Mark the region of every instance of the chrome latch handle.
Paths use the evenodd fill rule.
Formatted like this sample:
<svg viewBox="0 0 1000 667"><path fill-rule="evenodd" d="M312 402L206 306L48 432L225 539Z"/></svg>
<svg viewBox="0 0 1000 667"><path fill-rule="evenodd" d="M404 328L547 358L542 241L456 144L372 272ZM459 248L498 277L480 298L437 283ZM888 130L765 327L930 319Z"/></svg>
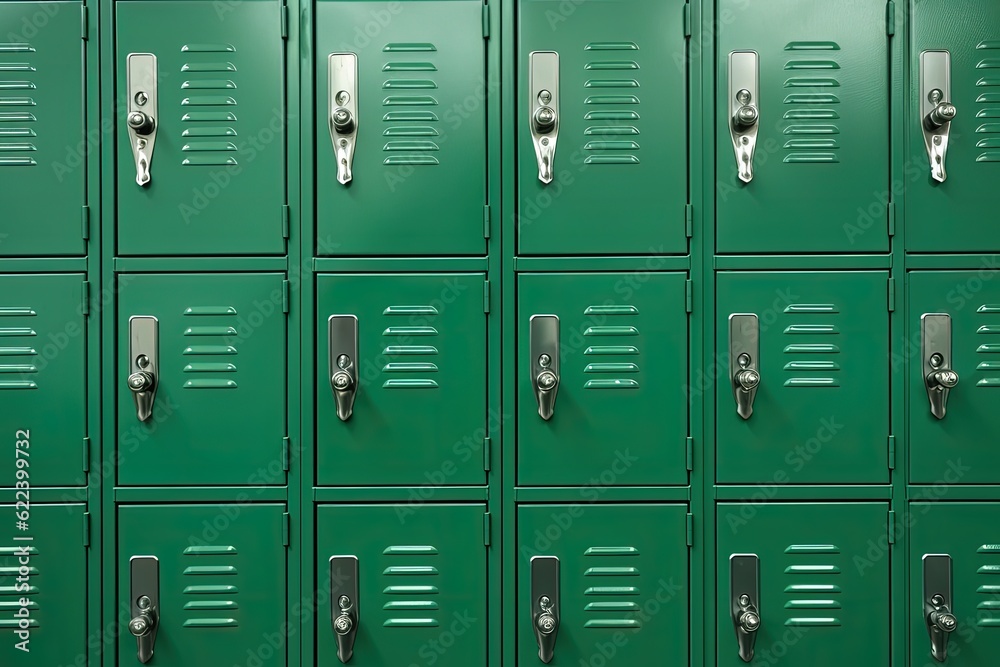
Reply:
<svg viewBox="0 0 1000 667"><path fill-rule="evenodd" d="M130 595L131 619L128 625L129 632L137 639L137 659L144 664L149 662L153 657L159 622L159 572L158 559L153 556L133 556L130 560Z"/></svg>
<svg viewBox="0 0 1000 667"><path fill-rule="evenodd" d="M729 96L731 108L730 130L737 166L739 179L745 183L750 183L753 178L753 164L759 124L759 83L758 54L753 51L733 51L729 57Z"/></svg>
<svg viewBox="0 0 1000 667"><path fill-rule="evenodd" d="M731 382L739 416L745 420L751 417L756 394L761 378L759 368L759 322L756 314L739 313L730 315L730 339L729 362Z"/></svg>
<svg viewBox="0 0 1000 667"><path fill-rule="evenodd" d="M156 140L157 126L157 60L155 55L147 53L132 53L127 56L127 84L128 108L126 122L136 168L136 183L140 186L147 186L151 181L151 163Z"/></svg>
<svg viewBox="0 0 1000 667"><path fill-rule="evenodd" d="M923 51L920 56L920 96L919 103L921 128L930 165L931 175L935 181L943 183L947 179L946 160L950 136L951 121L957 116L957 108L950 102L951 96L950 75L951 71L950 52L943 50Z"/></svg>
<svg viewBox="0 0 1000 667"><path fill-rule="evenodd" d="M343 663L347 663L352 657L359 624L359 578L358 557L351 555L335 555L330 558L331 620L336 641L338 659Z"/></svg>
<svg viewBox="0 0 1000 667"><path fill-rule="evenodd" d="M337 181L345 185L354 179L352 169L358 130L358 122L357 55L353 53L331 53L328 58L329 108L329 127L337 163Z"/></svg>
<svg viewBox="0 0 1000 667"><path fill-rule="evenodd" d="M540 418L548 421L553 417L560 381L560 337L559 318L555 315L533 315L529 321L530 339L529 343L531 362L530 375Z"/></svg>
<svg viewBox="0 0 1000 667"><path fill-rule="evenodd" d="M347 421L352 415L358 388L358 318L354 315L331 315L328 320L329 377L336 405L337 415L343 421Z"/></svg>
<svg viewBox="0 0 1000 667"><path fill-rule="evenodd" d="M761 625L761 616L758 608L759 600L759 558L754 554L733 554L730 558L730 611L738 642L739 655L742 660L749 663L753 660L757 633Z"/></svg>
<svg viewBox="0 0 1000 667"><path fill-rule="evenodd" d="M957 629L958 623L957 617L952 613L952 557L946 554L924 554L923 559L923 611L931 643L931 653L933 658L940 662L946 662L949 635Z"/></svg>
<svg viewBox="0 0 1000 667"><path fill-rule="evenodd" d="M921 316L921 348L923 377L932 415L938 419L942 419L946 416L947 404L950 392L959 384L959 376L952 368L952 353L951 316L944 313L926 313Z"/></svg>
<svg viewBox="0 0 1000 667"><path fill-rule="evenodd" d="M547 664L553 660L560 620L560 587L559 583L560 569L560 560L554 556L533 556L530 561L531 593L531 614L533 630L538 647L538 656L540 661Z"/></svg>
<svg viewBox="0 0 1000 667"><path fill-rule="evenodd" d="M127 384L135 402L137 417L142 422L148 421L152 416L158 384L158 319L152 316L132 316L129 320L129 373Z"/></svg>
<svg viewBox="0 0 1000 667"><path fill-rule="evenodd" d="M559 125L559 54L551 51L538 51L529 54L529 88L530 130L538 167L538 177L541 182L547 184L553 180L553 169Z"/></svg>

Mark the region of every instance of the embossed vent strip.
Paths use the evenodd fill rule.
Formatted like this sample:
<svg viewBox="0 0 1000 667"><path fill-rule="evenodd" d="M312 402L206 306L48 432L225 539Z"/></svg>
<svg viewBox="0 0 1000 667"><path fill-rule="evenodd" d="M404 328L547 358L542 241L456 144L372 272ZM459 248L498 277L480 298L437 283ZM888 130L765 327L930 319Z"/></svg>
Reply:
<svg viewBox="0 0 1000 667"><path fill-rule="evenodd" d="M236 53L236 48L231 44L224 43L214 44L185 44L180 51L188 56L188 61L182 64L180 70L185 76L179 84L184 96L181 101L182 108L197 107L236 107L239 103L234 91L239 87L234 75L238 69L232 61L217 61L218 56L201 54ZM197 122L199 127L182 129L180 147L183 157L181 164L189 167L208 166L234 166L239 164L237 144L233 141L219 141L218 137L234 138L238 136L235 113L227 111L199 111L185 113L182 117L182 123ZM225 72L226 78L219 78L218 72Z"/></svg>
<svg viewBox="0 0 1000 667"><path fill-rule="evenodd" d="M33 142L23 140L37 136L34 130L26 126L0 128L0 160L0 166L13 167L35 167L38 163L30 153L37 152L38 148ZM8 109L14 107L35 107L36 100L24 91L37 90L37 84L30 78L0 81L0 108ZM36 70L32 63L23 61L24 55L20 55L17 62L0 61L0 72L16 72L23 76L30 76ZM7 54L26 54L35 52L35 48L27 43L0 43L0 59ZM34 122L37 118L26 110L20 111L6 111L0 114L0 122L14 122L23 123ZM9 155L12 153L29 153L29 155Z"/></svg>
<svg viewBox="0 0 1000 667"><path fill-rule="evenodd" d="M976 156L976 163L1000 162L1000 122L987 122L976 126L976 147L984 150ZM985 105L977 109L976 118L1000 118L1000 107L992 106L1000 103L1000 93L987 91L981 93L977 98L977 103ZM975 59L977 71L1000 69L1000 57L990 54L978 53ZM986 73L977 80L977 88L986 89L995 89L1000 88L1000 75L993 73ZM988 40L980 42L977 46L977 51L995 51L1000 50L1000 40Z"/></svg>

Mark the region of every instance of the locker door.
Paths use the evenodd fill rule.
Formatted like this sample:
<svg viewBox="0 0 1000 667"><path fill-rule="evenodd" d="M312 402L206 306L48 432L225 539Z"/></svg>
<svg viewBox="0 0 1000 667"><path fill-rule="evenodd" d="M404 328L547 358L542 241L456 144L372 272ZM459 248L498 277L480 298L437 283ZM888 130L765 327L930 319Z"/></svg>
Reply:
<svg viewBox="0 0 1000 667"><path fill-rule="evenodd" d="M482 274L321 275L318 279L316 348L317 382L316 386L318 482L323 485L410 484L482 484L484 480L484 439L499 426L497 415L487 416L486 317L483 298L486 275ZM351 374L350 386L343 391L336 388L338 361L346 357L341 367Z"/></svg>
<svg viewBox="0 0 1000 667"><path fill-rule="evenodd" d="M624 0L563 4L545 0L525 0L518 7L517 198L518 247L521 254L563 255L568 254L676 254L686 252L685 209L687 202L687 74L683 0ZM536 113L554 113L551 129L539 131ZM547 182L539 164L547 162Z"/></svg>
<svg viewBox="0 0 1000 667"><path fill-rule="evenodd" d="M893 360L894 365L909 365L908 408L911 482L922 483L994 484L1000 479L1000 460L993 445L1000 434L1000 420L997 415L1000 379L1000 286L994 283L991 271L916 271L909 274L909 296L908 333L903 357ZM948 390L941 386L932 377L939 370L957 372L958 384ZM940 416L933 414L931 399L943 393ZM943 356L940 370L929 366L934 354Z"/></svg>
<svg viewBox="0 0 1000 667"><path fill-rule="evenodd" d="M498 92L498 82L487 83L483 3L478 0L424 0L406 3L347 0L321 0L317 3L316 88L316 178L318 239L334 239L332 248L320 242L317 253L344 255L480 255L485 253L484 212L487 178L486 116L489 99ZM331 120L339 108L351 114L350 126L337 131Z"/></svg>
<svg viewBox="0 0 1000 667"><path fill-rule="evenodd" d="M890 624L889 554L887 538L888 503L827 503L767 504L720 503L718 507L716 626L719 667L743 667L747 664L768 664L780 660L786 664L820 667L840 667L847 659L860 667L881 667L889 664ZM746 595L759 620L757 631L750 633L751 657L742 656L733 616L741 595ZM758 582L754 592L754 576L731 575L734 554L751 572L756 569Z"/></svg>
<svg viewBox="0 0 1000 667"><path fill-rule="evenodd" d="M285 160L284 43L281 33L281 9L279 0L246 0L234 5L181 0L142 2L127 0L116 3L116 51L118 98L117 158L118 252L124 255L223 255L278 254L284 253L283 220ZM133 133L126 119L143 119L142 113L151 120ZM145 142L141 151L135 142Z"/></svg>
<svg viewBox="0 0 1000 667"><path fill-rule="evenodd" d="M889 321L886 272L875 271L815 272L719 272L717 280L717 307L716 374L704 382L716 384L717 480L723 483L884 483L888 481L889 391ZM757 374L757 386L739 384L744 371Z"/></svg>
<svg viewBox="0 0 1000 667"><path fill-rule="evenodd" d="M720 24L717 43L716 199L719 253L869 252L888 251L889 149L889 90L887 17L886 0L850 0L834 3L812 0L748 3L744 0L719 0ZM733 118L745 107L756 110L756 121L736 126ZM752 164L752 170L737 169L739 164ZM740 91L751 93L742 101Z"/></svg>
<svg viewBox="0 0 1000 667"><path fill-rule="evenodd" d="M123 485L284 484L283 443L286 432L286 315L283 311L282 274L246 274L127 274L119 276L117 404L118 412L118 482Z"/></svg>
<svg viewBox="0 0 1000 667"><path fill-rule="evenodd" d="M87 435L86 339L87 327L83 312L84 276L80 274L0 274L0 429L10 437L22 430L28 432L33 446L30 456L31 486L75 486L84 483L84 439ZM13 486L15 477L15 458L5 455L0 458L0 477L3 486Z"/></svg>
<svg viewBox="0 0 1000 667"><path fill-rule="evenodd" d="M685 394L688 332L685 304L685 273L521 274L518 279L518 482L525 486L686 484L687 399ZM546 391L540 383L553 370L558 382ZM541 363L544 354L550 361Z"/></svg>
<svg viewBox="0 0 1000 667"><path fill-rule="evenodd" d="M134 619L141 615L135 601L147 596L155 639L139 642L122 623L118 641L117 666L132 667L140 663L138 656L142 647L153 652L148 664L169 667L247 664L248 660L259 667L280 667L287 664L285 650L289 629L286 618L286 548L283 544L283 504L128 505L118 508L118 599L123 613Z"/></svg>
<svg viewBox="0 0 1000 667"><path fill-rule="evenodd" d="M990 0L970 0L958 6L945 0L921 0L913 4L911 24L909 111L905 121L909 156L906 177L906 250L914 252L983 252L1000 248L1000 231L994 223L998 201L995 188L1000 171L1000 5ZM944 181L937 181L932 174L923 122L933 105L921 98L921 90L932 92L942 85L941 76L930 69L932 62L922 60L922 53L947 51L948 62L943 69L950 81L950 91L943 89L940 103L952 103L958 114L938 132L926 133L931 142L935 134L948 140L942 161Z"/></svg>
<svg viewBox="0 0 1000 667"><path fill-rule="evenodd" d="M80 219L85 197L87 142L96 150L96 137L85 136L84 51L80 30L81 2L6 2L0 2L0 21L5 33L0 42L0 183L0 210L4 211L0 225L0 256L47 255L79 255L86 252Z"/></svg>
<svg viewBox="0 0 1000 667"><path fill-rule="evenodd" d="M541 596L548 597L558 619L557 629L544 644L550 650L552 667L575 667L593 665L687 665L689 637L688 549L685 538L685 505L522 505L518 510L517 607L507 613L516 613L518 665L539 665L540 644L535 631ZM554 558L558 560L558 572L547 576L542 568Z"/></svg>
<svg viewBox="0 0 1000 667"><path fill-rule="evenodd" d="M1000 540L996 528L1000 512L1000 504L985 502L912 502L910 506L909 523L912 527L909 554L909 607L907 611L910 641L910 666L923 667L927 664L945 664L955 667L977 667L992 663L1000 647L1000 587L995 581L1000 570ZM940 662L932 657L932 643L927 618L934 606L924 607L936 593L942 595L950 613L958 620L957 625L941 644L947 649ZM950 591L944 586L938 587L941 580L934 571L935 565L951 569ZM928 555L949 557L945 563L935 563L933 559L924 559ZM924 577L930 575L929 587L924 587ZM946 575L942 583L949 583Z"/></svg>
<svg viewBox="0 0 1000 667"><path fill-rule="evenodd" d="M29 505L27 527L23 532L18 530L13 538L6 535L0 546L0 660L6 665L27 665L34 667L77 664L78 657L87 654L87 553L83 539L85 505L81 504ZM1 504L0 509L13 526L16 514L25 512L25 505Z"/></svg>
<svg viewBox="0 0 1000 667"><path fill-rule="evenodd" d="M348 664L360 667L388 667L431 664L440 667L464 667L487 664L487 626L486 551L482 537L485 505L425 505L411 510L397 505L326 505L317 509L317 599L326 602L317 611L317 664L329 665L340 664L334 623L341 613L340 597L346 594L354 632L347 637L353 653ZM347 569L336 562L346 560L357 565Z"/></svg>

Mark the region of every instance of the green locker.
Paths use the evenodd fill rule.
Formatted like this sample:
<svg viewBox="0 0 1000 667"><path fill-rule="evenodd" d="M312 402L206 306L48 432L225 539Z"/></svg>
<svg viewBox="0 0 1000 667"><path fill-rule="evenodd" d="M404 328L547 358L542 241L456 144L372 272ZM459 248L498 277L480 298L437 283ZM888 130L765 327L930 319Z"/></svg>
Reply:
<svg viewBox="0 0 1000 667"><path fill-rule="evenodd" d="M79 486L84 479L87 427L86 347L88 335L87 318L84 314L84 274L8 274L0 276L0 426L0 432L11 438L19 431L28 432L31 444L30 467L32 486ZM15 478L15 457L6 453L0 459L0 486L13 486Z"/></svg>
<svg viewBox="0 0 1000 667"><path fill-rule="evenodd" d="M716 479L721 483L835 484L889 482L889 343L888 274L881 271L813 271L807 272L757 271L717 273L716 372L703 383L715 385L717 440Z"/></svg>
<svg viewBox="0 0 1000 667"><path fill-rule="evenodd" d="M904 179L907 211L906 249L911 252L983 252L1000 248L1000 233L991 222L996 216L996 197L993 190L1000 174L1000 5L990 0L971 0L958 4L944 0L914 0L911 24L909 106L905 120L908 154ZM935 123L927 117L941 104L953 108ZM932 166L940 156L941 171L935 175ZM936 103L930 97L936 90L941 91Z"/></svg>
<svg viewBox="0 0 1000 667"><path fill-rule="evenodd" d="M487 343L484 292L489 286L483 273L443 274L383 274L320 275L317 279L316 384L317 481L321 485L411 484L426 485L484 484L486 439L499 428L499 415L487 413Z"/></svg>
<svg viewBox="0 0 1000 667"><path fill-rule="evenodd" d="M0 183L0 210L4 213L0 226L0 257L34 255L57 256L85 254L85 244L81 221L82 208L85 203L86 166L88 145L96 149L97 137L85 133L84 46L80 32L81 2L6 2L0 2L0 25L4 25L4 34L0 38Z"/></svg>
<svg viewBox="0 0 1000 667"><path fill-rule="evenodd" d="M564 5L552 0L524 0L517 5L517 37L518 97L514 111L517 128L517 188L516 217L519 253L529 255L681 254L686 252L685 209L687 202L687 46L684 34L685 1L679 0L610 0Z"/></svg>
<svg viewBox="0 0 1000 667"><path fill-rule="evenodd" d="M13 529L16 515L26 516L27 529L12 536L5 535L0 547L0 660L6 665L26 665L41 667L78 664L78 658L87 654L87 552L84 545L84 504L27 504L22 495L18 495L16 504L0 505L0 510Z"/></svg>
<svg viewBox="0 0 1000 667"><path fill-rule="evenodd" d="M1000 586L996 581L1000 568L1000 547L995 526L1000 515L1000 502L912 502L906 522L910 528L909 565L909 605L906 612L909 635L909 664L915 667L944 664L954 667L978 667L992 664L1000 647ZM945 621L944 626L953 628L932 641L935 618L933 612L951 613L957 623L953 625ZM932 600L939 594L942 600Z"/></svg>
<svg viewBox="0 0 1000 667"><path fill-rule="evenodd" d="M1000 285L993 284L993 270L982 269L974 271L914 271L909 274L908 332L905 346L893 360L893 366L909 366L908 413L911 481L915 483L994 484L1000 481L1000 464L994 444L1000 433L1000 422L997 418L997 400L1000 396L1000 339L994 342L1000 332ZM938 374L955 373L954 384ZM941 362L936 368L932 364L934 355L939 355Z"/></svg>
<svg viewBox="0 0 1000 667"><path fill-rule="evenodd" d="M118 483L124 485L284 485L287 454L283 446L286 438L286 285L283 274L123 274L119 276L117 373Z"/></svg>
<svg viewBox="0 0 1000 667"><path fill-rule="evenodd" d="M117 643L117 666L132 667L141 663L164 667L253 664L257 667L278 667L286 665L286 647L291 629L286 620L286 554L283 504L232 504L130 505L118 507L117 596L120 614L126 614Z"/></svg>
<svg viewBox="0 0 1000 667"><path fill-rule="evenodd" d="M414 665L435 665L439 667L464 667L487 664L488 611L486 553L482 534L485 508L482 504L429 504L414 508L386 505L321 505L317 510L317 664L336 665L342 662L358 667L386 667Z"/></svg>
<svg viewBox="0 0 1000 667"><path fill-rule="evenodd" d="M834 3L811 0L753 4L742 0L718 0L720 27L717 35L716 216L718 252L741 254L761 252L781 253L884 252L888 250L889 150L889 69L887 6L886 0L850 0ZM866 209L882 195L885 199L873 213Z"/></svg>
<svg viewBox="0 0 1000 667"><path fill-rule="evenodd" d="M580 485L622 486L686 484L686 438L689 432L686 390L688 327L685 304L686 274L639 271L631 273L531 273L518 275L517 440L518 484L533 486L559 486Z"/></svg>
<svg viewBox="0 0 1000 667"><path fill-rule="evenodd" d="M716 608L717 667L771 664L781 659L785 664L830 667L843 665L846 656L859 667L883 667L890 664L890 549L888 539L888 503L719 503L717 514Z"/></svg>
<svg viewBox="0 0 1000 667"><path fill-rule="evenodd" d="M686 506L657 504L640 505L553 504L520 506L517 511L517 606L506 613L516 615L518 665L539 665L539 660L555 667L599 665L687 665L689 658L689 636L688 547L685 540Z"/></svg>
<svg viewBox="0 0 1000 667"><path fill-rule="evenodd" d="M401 2L375 2L364 0L319 0L316 11L316 209L318 239L333 239L332 245L319 244L317 252L322 255L485 255L484 208L487 203L487 105L497 90L497 82L487 82L484 12L482 0L428 0Z"/></svg>
<svg viewBox="0 0 1000 667"><path fill-rule="evenodd" d="M278 0L243 0L237 5L181 0L125 1L115 4L117 88L117 203L118 253L122 255L222 255L283 254L285 250L285 168L284 43L281 30L281 6Z"/></svg>

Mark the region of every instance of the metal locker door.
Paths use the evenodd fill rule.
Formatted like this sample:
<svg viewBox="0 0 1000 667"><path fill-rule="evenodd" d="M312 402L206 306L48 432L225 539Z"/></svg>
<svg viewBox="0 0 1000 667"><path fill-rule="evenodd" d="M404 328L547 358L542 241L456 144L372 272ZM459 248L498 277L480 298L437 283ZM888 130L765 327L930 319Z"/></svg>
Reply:
<svg viewBox="0 0 1000 667"><path fill-rule="evenodd" d="M835 3L813 0L749 3L744 0L719 0L720 25L717 37L716 178L717 251L723 253L887 252L888 248L889 146L889 87L887 17L886 0L848 0ZM867 209L874 202L881 202L873 212Z"/></svg>
<svg viewBox="0 0 1000 667"><path fill-rule="evenodd" d="M126 0L116 2L117 144L117 199L118 253L124 255L239 255L284 253L285 158L284 51L279 0L244 0L234 5L181 0L142 2Z"/></svg>

